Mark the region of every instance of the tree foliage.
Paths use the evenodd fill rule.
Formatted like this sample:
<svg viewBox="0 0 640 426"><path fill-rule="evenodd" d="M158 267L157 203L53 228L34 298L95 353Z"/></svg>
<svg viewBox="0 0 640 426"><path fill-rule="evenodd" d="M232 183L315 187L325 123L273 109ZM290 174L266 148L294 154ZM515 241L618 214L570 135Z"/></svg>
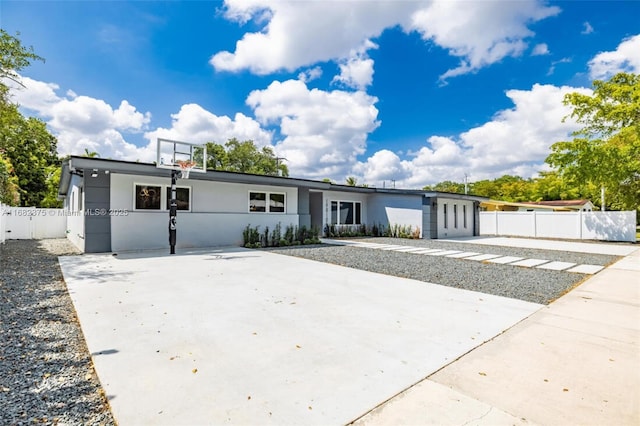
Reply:
<svg viewBox="0 0 640 426"><path fill-rule="evenodd" d="M629 210L638 209L640 204L640 76L633 74L619 73L607 81L593 81L593 94L570 93L565 96L564 103L572 108L570 116L583 126L572 134L573 140L557 142L552 147L552 152L545 161L557 170L564 180L582 189L590 187L605 187L607 195L606 202L610 208Z"/></svg>
<svg viewBox="0 0 640 426"><path fill-rule="evenodd" d="M19 71L30 64L34 60L43 60L30 48L24 47L19 40L0 29L0 157L3 163L2 191L0 196L10 204L25 206L40 206L46 198L48 206L57 206L57 183L50 180L55 177L53 170L60 167L60 162L57 156L57 139L48 132L45 122L35 118L26 118L20 112L17 105L10 102L8 95L9 88L6 84L6 78L20 84Z"/></svg>
<svg viewBox="0 0 640 426"><path fill-rule="evenodd" d="M6 96L8 92L8 88L3 79L9 79L21 85L19 73L17 72L30 65L33 60L45 60L34 53L33 48L23 46L18 38L19 32L16 37L10 35L4 30L0 28L0 97L6 102Z"/></svg>
<svg viewBox="0 0 640 426"><path fill-rule="evenodd" d="M240 142L236 138L232 138L223 145L212 142L207 142L207 169L245 173L276 176L280 175L285 177L289 175L287 166L280 161L283 159L277 157L271 147L264 147L260 149L250 140Z"/></svg>

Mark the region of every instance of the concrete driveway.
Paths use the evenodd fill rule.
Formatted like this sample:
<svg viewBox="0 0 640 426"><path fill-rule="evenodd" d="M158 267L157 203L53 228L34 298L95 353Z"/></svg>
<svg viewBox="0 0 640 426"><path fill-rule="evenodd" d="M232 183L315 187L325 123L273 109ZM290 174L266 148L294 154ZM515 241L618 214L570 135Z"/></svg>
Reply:
<svg viewBox="0 0 640 426"><path fill-rule="evenodd" d="M61 267L99 377L109 399L114 416L120 425L141 424L347 424L540 309L541 305L259 251L229 248L185 252L173 256L160 252L72 256L60 258Z"/></svg>

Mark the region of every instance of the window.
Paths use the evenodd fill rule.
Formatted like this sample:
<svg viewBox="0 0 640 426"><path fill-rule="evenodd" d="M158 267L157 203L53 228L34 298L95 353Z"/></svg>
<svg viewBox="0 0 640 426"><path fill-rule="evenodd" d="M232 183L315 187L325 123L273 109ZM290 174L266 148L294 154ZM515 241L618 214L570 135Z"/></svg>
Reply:
<svg viewBox="0 0 640 426"><path fill-rule="evenodd" d="M269 193L269 212L285 213L285 194L275 193Z"/></svg>
<svg viewBox="0 0 640 426"><path fill-rule="evenodd" d="M357 225L361 224L361 213L362 211L360 202L342 201L331 201L331 224L346 225Z"/></svg>
<svg viewBox="0 0 640 426"><path fill-rule="evenodd" d="M286 213L286 200L285 193L250 192L249 193L249 212Z"/></svg>
<svg viewBox="0 0 640 426"><path fill-rule="evenodd" d="M445 229L448 228L448 206L446 203L443 205L444 213L444 227Z"/></svg>
<svg viewBox="0 0 640 426"><path fill-rule="evenodd" d="M457 204L454 204L453 208L454 222L454 228L458 228L458 214Z"/></svg>
<svg viewBox="0 0 640 426"><path fill-rule="evenodd" d="M188 211L190 210L190 187L177 187L176 190L177 210ZM166 187L166 208L168 211L170 207L171 195L171 187Z"/></svg>
<svg viewBox="0 0 640 426"><path fill-rule="evenodd" d="M149 185L135 185L135 210L161 210L161 186Z"/></svg>
<svg viewBox="0 0 640 426"><path fill-rule="evenodd" d="M466 228L467 228L467 210L466 205L463 205L463 227Z"/></svg>

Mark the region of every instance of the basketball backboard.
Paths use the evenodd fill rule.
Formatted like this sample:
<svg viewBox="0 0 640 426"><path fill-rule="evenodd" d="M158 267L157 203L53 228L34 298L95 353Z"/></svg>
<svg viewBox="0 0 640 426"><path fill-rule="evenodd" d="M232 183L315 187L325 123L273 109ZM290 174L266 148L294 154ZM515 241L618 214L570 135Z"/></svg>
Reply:
<svg viewBox="0 0 640 426"><path fill-rule="evenodd" d="M177 170L181 170L180 162L191 162L196 163L190 171L202 173L206 172L206 145L158 138L157 143L157 151L156 166L159 168Z"/></svg>

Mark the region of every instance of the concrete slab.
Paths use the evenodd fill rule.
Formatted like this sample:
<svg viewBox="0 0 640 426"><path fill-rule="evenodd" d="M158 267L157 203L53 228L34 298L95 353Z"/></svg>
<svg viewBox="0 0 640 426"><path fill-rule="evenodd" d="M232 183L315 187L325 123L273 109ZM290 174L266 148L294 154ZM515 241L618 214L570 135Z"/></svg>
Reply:
<svg viewBox="0 0 640 426"><path fill-rule="evenodd" d="M346 424L540 309L540 305L259 251L227 248L188 252L173 256L158 252L62 257L60 263L98 374L119 424Z"/></svg>
<svg viewBox="0 0 640 426"><path fill-rule="evenodd" d="M425 249L421 251L420 254L430 255L434 253L438 253L444 251L441 249Z"/></svg>
<svg viewBox="0 0 640 426"><path fill-rule="evenodd" d="M469 397L450 388L431 381L425 380L353 423L354 426L387 426L410 425L433 425L452 426L465 425L488 426L503 425L507 426L518 425L531 425L531 423L511 415L480 401Z"/></svg>
<svg viewBox="0 0 640 426"><path fill-rule="evenodd" d="M444 256L461 253L461 251L457 250L445 250L440 252L434 253L431 255L438 256Z"/></svg>
<svg viewBox="0 0 640 426"><path fill-rule="evenodd" d="M479 255L465 258L466 260L483 261L496 258L501 257L501 255L489 254L481 254Z"/></svg>
<svg viewBox="0 0 640 426"><path fill-rule="evenodd" d="M557 261L554 261L547 263L537 266L537 268L542 269L554 270L558 271L565 270L576 265L576 263L566 262Z"/></svg>
<svg viewBox="0 0 640 426"><path fill-rule="evenodd" d="M471 352L433 375L429 379L470 397L534 423L545 424L600 425L606 424L627 425L640 425L640 296L640 274L633 270L615 269L610 267L590 278L577 288L494 339Z"/></svg>
<svg viewBox="0 0 640 426"><path fill-rule="evenodd" d="M443 240L441 241L462 242L472 244L492 245L508 247L515 247L576 252L625 256L631 254L639 249L637 245L622 243L617 244L605 243L585 242L565 241L541 239L506 237L479 236L481 237L467 237Z"/></svg>
<svg viewBox="0 0 640 426"><path fill-rule="evenodd" d="M405 247L407 246L399 248L393 250L393 251L410 253L415 252L419 252L423 250L424 250L424 248L416 247Z"/></svg>
<svg viewBox="0 0 640 426"><path fill-rule="evenodd" d="M515 262L510 265L528 267L533 267L544 264L550 262L550 260L540 259L523 259L525 260Z"/></svg>
<svg viewBox="0 0 640 426"><path fill-rule="evenodd" d="M574 267L567 270L569 272L588 274L594 274L604 269L604 266L597 265L581 264L583 265L578 265Z"/></svg>
<svg viewBox="0 0 640 426"><path fill-rule="evenodd" d="M507 264L519 261L524 259L522 257L508 256L502 256L504 257L500 257L492 259L486 260L491 263L502 264Z"/></svg>
<svg viewBox="0 0 640 426"><path fill-rule="evenodd" d="M451 254L446 256L446 257L455 258L465 258L479 255L481 253L475 252L459 252L461 253Z"/></svg>

